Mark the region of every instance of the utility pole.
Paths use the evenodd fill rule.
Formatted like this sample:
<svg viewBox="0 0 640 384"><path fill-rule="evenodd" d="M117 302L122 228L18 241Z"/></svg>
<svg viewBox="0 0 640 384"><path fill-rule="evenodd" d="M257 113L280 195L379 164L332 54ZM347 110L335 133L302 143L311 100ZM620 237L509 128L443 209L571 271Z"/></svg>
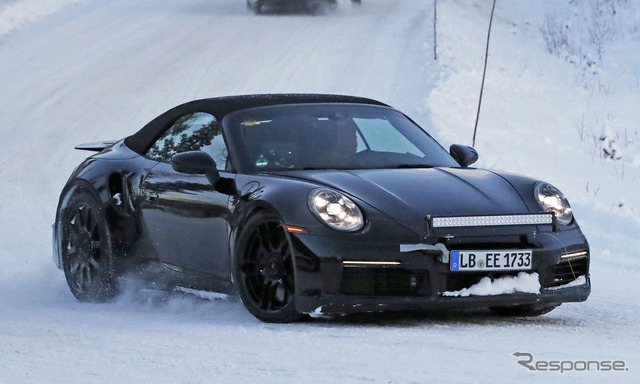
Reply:
<svg viewBox="0 0 640 384"><path fill-rule="evenodd" d="M434 56L434 60L437 61L437 0L434 0L434 4L433 5L434 9L433 18L433 44Z"/></svg>

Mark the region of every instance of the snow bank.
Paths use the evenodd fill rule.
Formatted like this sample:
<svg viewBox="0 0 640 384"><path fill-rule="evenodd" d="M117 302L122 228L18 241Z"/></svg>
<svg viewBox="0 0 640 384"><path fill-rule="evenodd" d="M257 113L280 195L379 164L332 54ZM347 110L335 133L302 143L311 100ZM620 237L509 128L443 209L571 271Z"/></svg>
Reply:
<svg viewBox="0 0 640 384"><path fill-rule="evenodd" d="M476 284L458 291L447 291L442 293L443 296L452 297L485 296L489 296L514 293L519 292L540 294L539 274L535 273L520 272L517 276L506 276L493 280L488 277L484 277Z"/></svg>
<svg viewBox="0 0 640 384"><path fill-rule="evenodd" d="M551 182L567 195L579 220L591 210L602 216L613 216L637 230L640 226L640 194L627 192L640 190L640 162L637 157L640 141L637 123L640 119L640 71L640 30L637 26L639 8L636 2L587 0L578 2L573 1L543 0L534 2L504 1L496 5L496 22L493 26L483 104L478 125L476 148L481 155L477 167L516 172ZM454 1L439 9L439 61L442 71L437 87L429 96L428 104L439 139L447 145L454 143L471 144L478 100L491 2ZM567 39L569 52L550 52L549 41ZM603 27L601 40L591 36ZM461 16L467 20L463 29L457 21Z"/></svg>
<svg viewBox="0 0 640 384"><path fill-rule="evenodd" d="M4 34L20 27L25 24L32 22L55 12L67 6L84 1L85 0L48 0L44 1L40 0L0 0L0 35Z"/></svg>

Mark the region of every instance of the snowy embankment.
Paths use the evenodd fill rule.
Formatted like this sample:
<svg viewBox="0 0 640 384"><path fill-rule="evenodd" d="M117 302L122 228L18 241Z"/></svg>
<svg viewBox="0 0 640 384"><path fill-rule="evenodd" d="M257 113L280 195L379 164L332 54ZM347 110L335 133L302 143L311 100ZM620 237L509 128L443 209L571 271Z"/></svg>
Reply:
<svg viewBox="0 0 640 384"><path fill-rule="evenodd" d="M640 225L640 160L640 85L638 74L640 63L640 31L637 26L640 8L634 1L595 1L498 2L490 49L489 66L476 146L480 154L479 166L516 172L546 180L556 185L569 197L577 217L591 244L593 295L585 305L606 308L615 303L619 306L597 311L601 316L626 317L629 312L629 289L636 284L640 261L638 257ZM440 45L440 60L443 70L438 87L430 94L429 104L435 126L443 142L471 142L474 121L480 84L489 5L473 7L462 1L453 1L440 18L442 40L452 43ZM466 20L464 34L457 22L461 16ZM461 113L451 113L452 108Z"/></svg>
<svg viewBox="0 0 640 384"><path fill-rule="evenodd" d="M169 107L194 98L256 92L331 92L373 97L403 110L444 143L471 144L490 0L438 0L438 61L433 61L432 0L364 0L361 7L339 0L337 9L322 15L249 15L242 0L129 1L0 0L0 109L2 138L0 145L0 331L0 383L147 382L163 383L254 382L530 382L534 381L637 382L640 370L640 330L637 326L640 240L640 192L638 123L640 47L634 25L639 7L635 2L619 0L498 1L484 101L478 133L479 166L517 172L551 181L567 194L592 246L593 294L586 303L565 305L544 316L532 319L500 319L482 311L354 317L290 325L270 325L257 322L237 301L187 294L183 296L127 295L112 305L77 304L51 261L50 229L60 188L85 153L71 150L74 144L126 136ZM517 364L514 352L532 353L537 360L625 360L630 372L532 372ZM590 5L614 4L624 19L588 10ZM566 49L549 50L547 29L555 32ZM603 32L596 48L588 41L589 30ZM606 20L617 28L592 29Z"/></svg>
<svg viewBox="0 0 640 384"><path fill-rule="evenodd" d="M78 3L85 0L0 0L0 35L4 34L20 27L28 23L36 21L41 18L53 13L67 6Z"/></svg>

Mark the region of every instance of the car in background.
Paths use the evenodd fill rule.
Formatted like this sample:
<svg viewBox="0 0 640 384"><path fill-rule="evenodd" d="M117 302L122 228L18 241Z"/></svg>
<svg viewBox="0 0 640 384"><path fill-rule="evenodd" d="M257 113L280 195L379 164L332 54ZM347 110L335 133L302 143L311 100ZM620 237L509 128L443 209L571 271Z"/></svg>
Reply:
<svg viewBox="0 0 640 384"><path fill-rule="evenodd" d="M261 14L267 10L294 10L310 12L315 12L326 6L331 6L336 4L338 0L247 0L247 8L257 14ZM351 3L360 4L362 0L351 0Z"/></svg>
<svg viewBox="0 0 640 384"><path fill-rule="evenodd" d="M164 290L183 288L238 294L248 311L265 322L292 322L311 316L365 312L485 307L504 315L541 315L563 303L585 301L590 292L588 244L563 193L549 183L513 174L472 168L479 155L470 147L453 144L448 152L408 116L378 101L354 96L300 94L275 94L222 97L191 101L163 113L130 136L119 140L80 145L75 148L94 152L74 170L60 194L53 231L55 264L63 270L71 293L80 301L97 302L113 300L122 290L123 280L134 279L143 287Z"/></svg>

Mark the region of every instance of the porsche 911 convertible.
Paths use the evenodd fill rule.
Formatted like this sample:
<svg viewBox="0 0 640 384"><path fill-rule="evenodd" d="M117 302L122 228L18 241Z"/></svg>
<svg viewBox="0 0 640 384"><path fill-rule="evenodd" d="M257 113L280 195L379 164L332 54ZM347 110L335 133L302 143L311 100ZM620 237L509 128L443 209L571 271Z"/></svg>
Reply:
<svg viewBox="0 0 640 384"><path fill-rule="evenodd" d="M100 302L115 299L127 277L160 290L182 288L237 294L250 313L265 322L293 322L311 316L367 312L486 307L502 315L541 315L564 303L585 301L590 293L589 246L564 195L551 184L517 175L468 167L479 158L474 148L453 144L448 152L406 115L380 102L365 98L333 95L277 94L222 97L192 101L167 111L130 136L120 140L78 145L76 149L96 151L76 168L61 192L53 231L55 264L64 271L70 291L79 301Z"/></svg>

